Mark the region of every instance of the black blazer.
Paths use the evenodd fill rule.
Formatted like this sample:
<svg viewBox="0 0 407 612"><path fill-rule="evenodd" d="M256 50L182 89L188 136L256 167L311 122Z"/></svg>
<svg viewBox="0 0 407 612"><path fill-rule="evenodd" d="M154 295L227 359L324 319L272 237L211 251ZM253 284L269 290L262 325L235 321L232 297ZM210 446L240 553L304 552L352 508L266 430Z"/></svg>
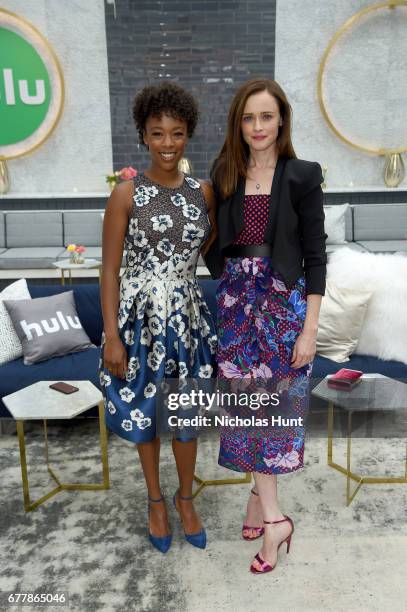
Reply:
<svg viewBox="0 0 407 612"><path fill-rule="evenodd" d="M324 229L323 192L320 185L323 180L321 168L317 162L279 157L272 182L270 212L264 241L272 245L272 262L274 269L280 273L284 279L286 286L290 286L305 273L306 293L325 295L326 264L327 260L325 248L326 235ZM213 278L220 278L223 268L223 259L222 250L233 243L243 228L244 222L244 203L245 179L240 177L236 192L226 199L220 196L216 184L213 185L217 200L217 213L218 235L204 259Z"/></svg>

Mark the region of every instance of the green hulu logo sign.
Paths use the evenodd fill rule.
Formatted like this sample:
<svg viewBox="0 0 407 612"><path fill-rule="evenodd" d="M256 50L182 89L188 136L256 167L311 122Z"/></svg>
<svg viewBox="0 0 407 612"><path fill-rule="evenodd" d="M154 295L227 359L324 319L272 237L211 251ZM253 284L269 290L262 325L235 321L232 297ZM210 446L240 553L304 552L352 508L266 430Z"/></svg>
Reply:
<svg viewBox="0 0 407 612"><path fill-rule="evenodd" d="M35 79L35 95L30 95L29 93L27 80L18 80L18 88L20 100L23 104L32 105L39 105L44 103L46 98L45 93L45 83L43 79L39 80ZM3 71L3 80L5 95L5 103L8 105L16 105L16 94L14 85L13 70L4 68Z"/></svg>
<svg viewBox="0 0 407 612"><path fill-rule="evenodd" d="M46 118L50 107L51 99L51 82L49 73L42 57L35 47L22 36L7 28L0 27L0 147L16 144L27 139L38 130Z"/></svg>

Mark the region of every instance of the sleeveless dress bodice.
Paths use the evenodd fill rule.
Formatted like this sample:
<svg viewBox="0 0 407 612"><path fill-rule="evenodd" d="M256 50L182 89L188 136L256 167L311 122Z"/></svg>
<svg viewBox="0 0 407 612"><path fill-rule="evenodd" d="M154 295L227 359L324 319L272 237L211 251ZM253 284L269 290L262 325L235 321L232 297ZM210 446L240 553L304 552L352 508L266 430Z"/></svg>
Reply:
<svg viewBox="0 0 407 612"><path fill-rule="evenodd" d="M208 378L214 375L217 337L214 324L195 275L200 249L210 232L206 203L200 183L187 175L179 188L166 187L154 182L141 173L134 180L133 204L125 237L126 265L120 283L118 318L118 331L128 353L128 368L125 380L117 378L103 368L103 348L105 340L103 333L100 366L100 381L105 400L107 425L119 435L135 442L151 441L156 435L155 397L159 383L165 378Z"/></svg>

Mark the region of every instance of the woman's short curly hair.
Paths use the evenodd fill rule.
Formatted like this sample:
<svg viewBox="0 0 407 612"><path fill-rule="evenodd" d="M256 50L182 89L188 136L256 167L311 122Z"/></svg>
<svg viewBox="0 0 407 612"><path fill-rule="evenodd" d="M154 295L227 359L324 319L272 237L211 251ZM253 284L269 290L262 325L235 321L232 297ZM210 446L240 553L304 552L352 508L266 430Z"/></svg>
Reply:
<svg viewBox="0 0 407 612"><path fill-rule="evenodd" d="M140 143L144 145L143 134L148 116L160 117L163 113L177 119L184 120L187 124L187 129L188 137L192 136L196 127L199 115L197 102L193 96L179 85L173 82L166 81L156 85L151 85L144 87L142 91L135 97L133 108L133 117L138 130Z"/></svg>

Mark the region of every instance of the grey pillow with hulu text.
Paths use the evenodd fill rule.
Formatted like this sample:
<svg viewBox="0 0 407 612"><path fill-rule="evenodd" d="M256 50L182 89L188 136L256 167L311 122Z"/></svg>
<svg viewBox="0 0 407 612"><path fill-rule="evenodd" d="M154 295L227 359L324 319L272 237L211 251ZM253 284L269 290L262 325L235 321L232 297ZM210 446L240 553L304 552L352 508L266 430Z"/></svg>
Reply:
<svg viewBox="0 0 407 612"><path fill-rule="evenodd" d="M55 295L27 300L4 300L3 303L7 310L22 345L24 364L29 365L54 357L81 351L94 346L84 330L77 314L73 291L68 291Z"/></svg>

